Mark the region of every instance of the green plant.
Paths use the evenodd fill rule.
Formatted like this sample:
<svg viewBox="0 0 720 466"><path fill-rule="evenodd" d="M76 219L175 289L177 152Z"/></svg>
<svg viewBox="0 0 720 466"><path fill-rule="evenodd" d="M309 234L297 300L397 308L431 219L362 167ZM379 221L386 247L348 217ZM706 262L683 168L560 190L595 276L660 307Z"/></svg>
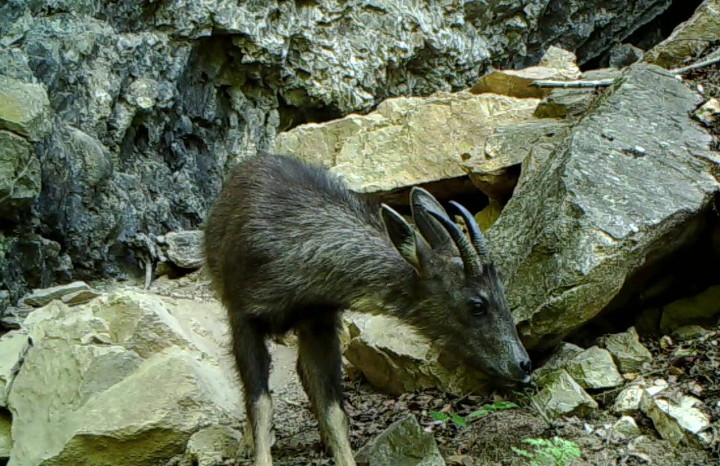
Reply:
<svg viewBox="0 0 720 466"><path fill-rule="evenodd" d="M463 417L455 413L445 413L431 410L429 413L433 419L444 422L450 420L459 427L467 427L468 422L485 416L495 411L517 408L519 406L514 403L506 401L502 401L490 404L483 405L479 410L474 411L465 417Z"/></svg>
<svg viewBox="0 0 720 466"><path fill-rule="evenodd" d="M530 452L513 447L510 448L517 454L531 460L530 466L564 466L570 463L573 459L581 457L581 452L579 446L574 442L557 437L553 437L552 441L548 439L532 438L525 439L522 441L534 447L534 452Z"/></svg>

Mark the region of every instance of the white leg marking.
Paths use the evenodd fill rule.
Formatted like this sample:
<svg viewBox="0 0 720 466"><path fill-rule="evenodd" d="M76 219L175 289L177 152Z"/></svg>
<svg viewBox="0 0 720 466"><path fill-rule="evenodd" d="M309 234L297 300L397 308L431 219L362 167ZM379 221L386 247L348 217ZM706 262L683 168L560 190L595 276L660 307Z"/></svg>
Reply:
<svg viewBox="0 0 720 466"><path fill-rule="evenodd" d="M255 462L256 466L272 466L271 447L273 443L272 420L272 403L271 398L267 395L262 395L255 403L253 407L255 418L255 423L254 428Z"/></svg>
<svg viewBox="0 0 720 466"><path fill-rule="evenodd" d="M338 403L334 403L328 407L325 413L325 421L327 440L332 451L335 462L337 466L355 466L356 464L354 460L351 446L349 440L349 428L347 416Z"/></svg>

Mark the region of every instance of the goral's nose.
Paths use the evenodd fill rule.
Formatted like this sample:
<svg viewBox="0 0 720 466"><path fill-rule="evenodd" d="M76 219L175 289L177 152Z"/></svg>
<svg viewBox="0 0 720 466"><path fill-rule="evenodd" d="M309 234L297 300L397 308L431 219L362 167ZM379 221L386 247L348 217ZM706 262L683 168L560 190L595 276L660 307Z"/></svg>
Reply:
<svg viewBox="0 0 720 466"><path fill-rule="evenodd" d="M526 375L530 375L532 372L532 365L531 360L528 359L521 361L519 365Z"/></svg>

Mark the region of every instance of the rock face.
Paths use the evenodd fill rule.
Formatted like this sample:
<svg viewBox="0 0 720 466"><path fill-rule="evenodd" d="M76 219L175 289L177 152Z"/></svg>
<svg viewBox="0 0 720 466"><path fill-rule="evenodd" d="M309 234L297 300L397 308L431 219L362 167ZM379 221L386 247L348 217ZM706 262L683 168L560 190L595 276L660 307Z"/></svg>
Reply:
<svg viewBox="0 0 720 466"><path fill-rule="evenodd" d="M521 177L512 198L486 236L493 257L506 280L507 298L517 320L521 336L529 347L542 347L555 341L600 312L618 293L629 275L649 265L646 261L651 252L653 259L671 252L693 232L691 218L704 210L720 187L712 172L720 167L720 158L709 150L710 136L688 117L697 103L692 91L660 68L636 63L629 68L571 131L564 140L532 176Z"/></svg>
<svg viewBox="0 0 720 466"><path fill-rule="evenodd" d="M206 425L234 425L242 414L240 391L234 381L228 378L232 371L213 335L195 330L192 321L177 318L181 313L176 302L150 295L121 291L106 295L82 306L70 308L58 300L31 313L25 323L33 342L13 383L7 403L13 417L13 449L9 465L49 465L82 464L103 466L113 464L157 464L182 452L190 436Z"/></svg>
<svg viewBox="0 0 720 466"><path fill-rule="evenodd" d="M197 228L219 188L222 176L237 157L271 145L277 132L303 122L325 120L368 109L388 97L450 91L471 87L489 63L507 67L535 64L550 45L559 41L565 50L578 51L581 63L594 58L666 9L671 0L609 0L602 4L553 0L425 3L320 0L312 2L231 2L223 0L158 2L34 2L19 0L0 5L0 90L13 89L20 112L0 110L0 126L38 140L30 155L40 161L42 190L37 196L37 175L23 185L32 189L14 194L20 203L36 203L31 218L19 220L19 232L0 240L0 250L14 249L0 271L3 286L15 302L27 289L49 287L57 280L120 273L138 263L138 257L148 253L144 236ZM0 175L0 200L5 195ZM60 267L58 257L68 258Z"/></svg>
<svg viewBox="0 0 720 466"><path fill-rule="evenodd" d="M481 389L488 386L487 376L450 359L427 341L414 333L411 329L392 318L383 316L362 316L353 314L345 317L349 332L349 340L345 345L344 355L351 364L362 373L373 386L388 393L396 395L432 387L456 394L463 394L472 389Z"/></svg>
<svg viewBox="0 0 720 466"><path fill-rule="evenodd" d="M384 432L364 446L356 453L356 460L359 465L374 466L396 465L401 466L445 466L445 462L442 457L432 434L425 433L413 414L392 424Z"/></svg>
<svg viewBox="0 0 720 466"><path fill-rule="evenodd" d="M12 219L20 209L24 209L33 203L40 193L41 183L40 165L29 142L25 139L8 131L0 131L0 184L0 216Z"/></svg>

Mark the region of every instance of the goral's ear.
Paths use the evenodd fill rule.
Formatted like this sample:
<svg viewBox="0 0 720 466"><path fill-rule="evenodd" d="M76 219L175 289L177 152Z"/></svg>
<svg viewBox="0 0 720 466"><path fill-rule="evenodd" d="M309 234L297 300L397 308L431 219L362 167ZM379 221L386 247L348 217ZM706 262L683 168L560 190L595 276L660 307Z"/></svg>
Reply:
<svg viewBox="0 0 720 466"><path fill-rule="evenodd" d="M423 238L417 235L415 231L401 215L385 204L381 204L381 217L387 232L395 248L403 259L414 268L418 275L422 275L429 248Z"/></svg>

